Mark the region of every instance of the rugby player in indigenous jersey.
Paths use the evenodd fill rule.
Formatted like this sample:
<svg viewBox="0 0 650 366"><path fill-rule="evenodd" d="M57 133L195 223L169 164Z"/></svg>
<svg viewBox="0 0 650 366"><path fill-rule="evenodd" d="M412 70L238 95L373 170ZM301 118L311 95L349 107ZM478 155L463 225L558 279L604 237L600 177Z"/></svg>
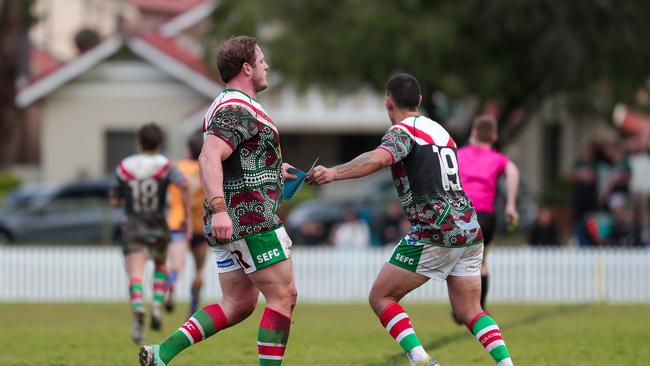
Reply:
<svg viewBox="0 0 650 366"><path fill-rule="evenodd" d="M515 164L506 156L492 149L492 145L496 142L498 137L496 120L491 115L482 115L474 119L470 137L470 144L458 149L458 161L461 174L461 181L464 190L472 201L475 208L480 226L484 236L484 253L481 268L481 307L485 310L485 302L488 290L488 268L486 260L486 255L496 227L495 209L494 207L499 177L505 175L506 190L505 221L508 225L516 225L519 215L516 208L519 180L519 171Z"/></svg>
<svg viewBox="0 0 650 366"><path fill-rule="evenodd" d="M311 184L325 184L338 180L363 177L385 167L391 166L393 178L402 205L411 224L411 231L398 243L373 284L369 297L370 305L386 329L403 349L412 365L425 366L440 365L426 353L414 331L409 318L399 302L405 295L424 284L431 278L446 282L453 311L477 338L499 366L513 365L499 328L492 318L480 308L480 268L483 250L483 238L473 206L461 187L455 142L441 125L418 113L421 97L419 83L412 75L398 74L388 80L386 88L386 108L392 125L385 134L379 147L360 155L351 161L331 168L320 166L313 169L308 179Z"/></svg>
<svg viewBox="0 0 650 366"><path fill-rule="evenodd" d="M281 202L284 179L296 179L295 175L286 173L290 165L282 162L279 135L276 127L256 98L258 92L266 89L268 66L257 40L250 37L241 36L232 38L221 45L217 52L217 63L220 75L227 86L207 111L204 121L204 143L199 161L201 178L205 193L205 231L208 242L214 253L223 296L220 302L200 309L185 323L160 344L143 346L139 352L140 365L166 365L184 349L246 319L255 309L260 291L266 299L266 306L260 324L257 341L259 362L261 366L281 365L291 325L291 315L297 296L291 261L291 242L276 212Z"/></svg>
<svg viewBox="0 0 650 366"><path fill-rule="evenodd" d="M123 204L125 212L125 220L122 225L122 231L124 242L125 266L130 282L129 286L130 300L134 317L131 331L134 342L141 344L144 338L144 326L145 310L143 306L143 280L146 261L151 257L155 263L155 269L153 285L153 298L150 327L154 330L161 330L162 310L166 272L165 264L167 246L170 240L169 231L165 217L167 189L171 182L180 188L184 210L183 217L184 227L189 228L189 194L186 180L182 173L164 156L158 151L163 139L163 133L159 126L154 123L150 123L139 128L138 135L141 153L129 156L120 162L116 169L117 186L112 195L112 205L117 206Z"/></svg>
<svg viewBox="0 0 650 366"><path fill-rule="evenodd" d="M191 202L191 236L188 241L186 233L183 204L180 190L172 185L169 190L168 213L167 219L171 234L171 241L168 251L168 258L170 263L164 302L166 310L171 312L174 307L174 290L178 276L184 267L188 249L190 249L194 260L195 267L194 278L191 285L189 315L193 314L198 308L200 293L203 281L203 273L208 247L203 231L203 206L205 197L200 180L198 158L202 149L203 139L201 135L195 134L188 139L188 146L189 158L176 161L176 166L187 179Z"/></svg>

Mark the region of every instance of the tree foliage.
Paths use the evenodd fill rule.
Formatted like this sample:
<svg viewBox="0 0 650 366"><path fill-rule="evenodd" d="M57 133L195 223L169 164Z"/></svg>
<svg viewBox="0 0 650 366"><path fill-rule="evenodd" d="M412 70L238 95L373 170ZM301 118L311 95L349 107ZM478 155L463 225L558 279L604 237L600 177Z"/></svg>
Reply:
<svg viewBox="0 0 650 366"><path fill-rule="evenodd" d="M647 79L650 62L650 22L646 19L650 11L650 2L605 0L584 1L528 0L411 0L247 1L225 0L214 15L215 35L219 40L234 34L252 34L263 40L273 68L282 73L285 79L301 86L316 84L341 89L370 86L380 91L389 75L397 71L409 72L418 77L425 93L425 109L435 116L436 108L432 99L426 97L439 90L452 99L473 95L483 101L496 101L501 111L500 122L507 132L515 134L522 116L535 110L545 98L560 93L584 93L596 87L611 100L627 97Z"/></svg>

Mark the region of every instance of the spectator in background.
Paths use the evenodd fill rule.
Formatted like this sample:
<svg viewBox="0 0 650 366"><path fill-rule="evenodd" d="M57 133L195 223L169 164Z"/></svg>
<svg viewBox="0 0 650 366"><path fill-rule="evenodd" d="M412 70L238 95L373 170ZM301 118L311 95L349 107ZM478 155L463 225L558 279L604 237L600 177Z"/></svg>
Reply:
<svg viewBox="0 0 650 366"><path fill-rule="evenodd" d="M617 208L624 204L628 196L628 185L631 175L629 160L626 155L622 145L617 141L610 141L602 144L602 154L598 166L597 174L598 200L600 206L608 210L612 210Z"/></svg>
<svg viewBox="0 0 650 366"><path fill-rule="evenodd" d="M612 230L607 244L613 246L624 247L637 246L641 244L640 231L639 224L635 221L634 212L631 208L626 205L623 205L613 210L613 221Z"/></svg>
<svg viewBox="0 0 650 366"><path fill-rule="evenodd" d="M400 226L401 222L405 216L404 215L401 205L395 201L391 201L387 206L385 215L381 219L379 223L379 228L381 239L381 245L393 244L400 240L408 231L403 232Z"/></svg>
<svg viewBox="0 0 650 366"><path fill-rule="evenodd" d="M529 244L536 246L551 246L560 245L558 231L556 227L552 210L546 206L541 206L539 209L536 220L530 230L529 235Z"/></svg>
<svg viewBox="0 0 650 366"><path fill-rule="evenodd" d="M580 246L591 246L593 243L586 231L585 224L585 215L589 212L595 211L597 208L596 180L597 174L597 165L595 159L596 144L590 143L584 150L581 156L574 162L570 178L573 184L573 232L577 239Z"/></svg>
<svg viewBox="0 0 650 366"><path fill-rule="evenodd" d="M650 153L648 150L648 143L638 136L628 140L628 146L631 175L629 187L634 209L640 232L640 241L646 245L650 243Z"/></svg>
<svg viewBox="0 0 650 366"><path fill-rule="evenodd" d="M519 182L519 171L515 164L506 156L492 149L492 145L498 140L497 122L491 115L482 115L475 118L471 132L469 145L458 150L458 162L460 169L460 175L462 187L471 200L477 212L479 224L483 233L485 249L481 270L481 307L485 310L485 303L488 290L489 276L486 258L488 248L496 228L495 210L494 206L497 190L498 178L505 175L506 183L506 194L505 223L516 225L519 217L516 206Z"/></svg>
<svg viewBox="0 0 650 366"><path fill-rule="evenodd" d="M298 229L297 238L296 242L307 245L317 245L321 244L326 243L327 239L327 234L325 229L322 224L311 220L305 220Z"/></svg>
<svg viewBox="0 0 650 366"><path fill-rule="evenodd" d="M370 230L367 224L362 220L360 218L356 210L351 207L346 207L344 210L344 221L338 225L334 227L332 234L332 242L335 247L341 249L362 249L370 246Z"/></svg>

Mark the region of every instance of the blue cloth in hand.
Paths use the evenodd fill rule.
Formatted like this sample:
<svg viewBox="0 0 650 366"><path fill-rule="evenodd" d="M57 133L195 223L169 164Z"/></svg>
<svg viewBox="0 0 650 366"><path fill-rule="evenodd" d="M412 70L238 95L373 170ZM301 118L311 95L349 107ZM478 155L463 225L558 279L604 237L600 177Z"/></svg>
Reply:
<svg viewBox="0 0 650 366"><path fill-rule="evenodd" d="M292 167L287 169L287 172L291 174L298 176L296 179L289 179L285 180L284 185L283 200L290 200L301 187L307 175L306 173L298 169Z"/></svg>

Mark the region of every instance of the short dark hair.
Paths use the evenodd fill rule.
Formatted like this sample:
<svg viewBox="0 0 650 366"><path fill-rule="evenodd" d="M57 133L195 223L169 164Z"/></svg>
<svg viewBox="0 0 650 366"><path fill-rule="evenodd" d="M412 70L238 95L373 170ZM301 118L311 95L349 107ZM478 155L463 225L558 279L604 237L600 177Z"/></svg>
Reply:
<svg viewBox="0 0 650 366"><path fill-rule="evenodd" d="M195 133L188 139L188 143L187 144L190 154L190 155L193 160L198 160L202 149L203 143L203 137L201 134Z"/></svg>
<svg viewBox="0 0 650 366"><path fill-rule="evenodd" d="M419 83L414 76L404 73L400 73L392 76L388 81L386 85L386 94L392 98L397 107L402 108L407 108L413 110L417 109L420 101L421 92Z"/></svg>
<svg viewBox="0 0 650 366"><path fill-rule="evenodd" d="M488 143L492 143L497 133L497 124L495 119L492 115L484 114L475 118L473 122L473 127L476 132L476 138L481 142Z"/></svg>
<svg viewBox="0 0 650 366"><path fill-rule="evenodd" d="M151 122L144 125L139 129L138 134L138 138L140 146L143 150L157 150L160 146L163 140L163 133L161 128L154 122Z"/></svg>
<svg viewBox="0 0 650 366"><path fill-rule="evenodd" d="M244 63L248 63L255 67L255 47L260 44L256 38L245 36L237 36L229 39L220 46L217 51L217 64L219 73L222 80L226 83L239 74Z"/></svg>

